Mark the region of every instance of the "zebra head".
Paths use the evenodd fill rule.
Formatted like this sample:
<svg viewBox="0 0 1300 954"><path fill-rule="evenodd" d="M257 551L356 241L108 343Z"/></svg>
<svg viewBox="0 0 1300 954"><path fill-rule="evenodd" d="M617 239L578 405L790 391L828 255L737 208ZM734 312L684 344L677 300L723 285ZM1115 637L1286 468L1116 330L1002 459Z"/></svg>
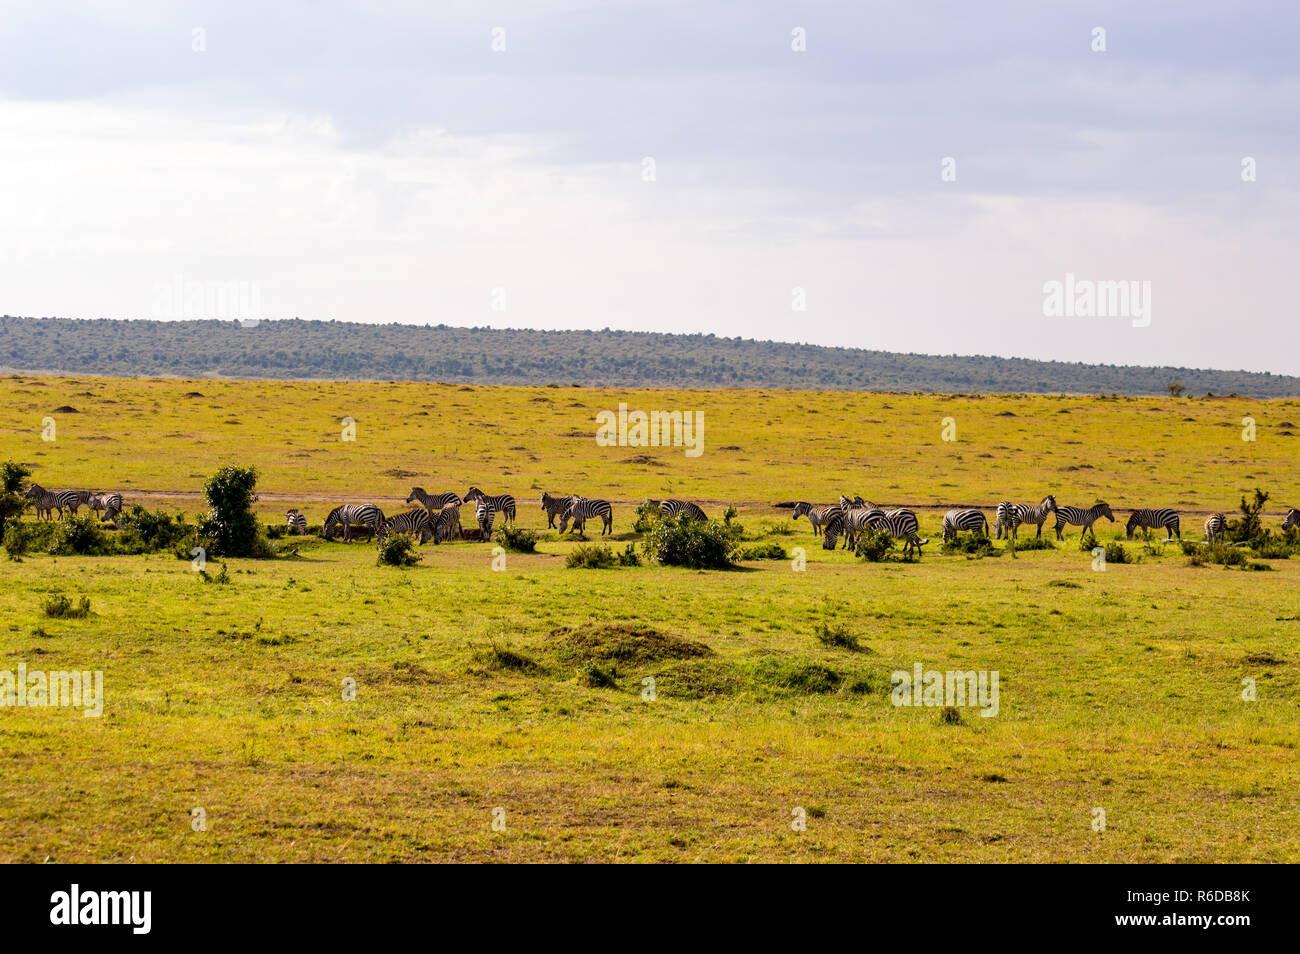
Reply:
<svg viewBox="0 0 1300 954"><path fill-rule="evenodd" d="M322 529L322 535L325 539L329 540L331 530L341 525L340 512L343 508L340 506L331 510L325 519Z"/></svg>
<svg viewBox="0 0 1300 954"><path fill-rule="evenodd" d="M1139 514L1135 511L1127 521L1126 525L1125 534L1127 539L1132 539L1135 529L1139 524Z"/></svg>
<svg viewBox="0 0 1300 954"><path fill-rule="evenodd" d="M428 496L422 487L413 487L405 501L405 503L409 504L413 502L421 502Z"/></svg>
<svg viewBox="0 0 1300 954"><path fill-rule="evenodd" d="M1104 516L1113 523L1115 519L1109 504L1105 502L1100 502L1095 506L1099 516Z"/></svg>
<svg viewBox="0 0 1300 954"><path fill-rule="evenodd" d="M1050 512L1056 512L1058 508L1057 502L1055 496L1049 493L1043 500L1040 505L1047 508L1045 509Z"/></svg>
<svg viewBox="0 0 1300 954"><path fill-rule="evenodd" d="M478 488L472 486L463 496L464 501L476 501L484 499L486 495Z"/></svg>
<svg viewBox="0 0 1300 954"><path fill-rule="evenodd" d="M795 504L792 515L792 519L797 519L801 516L807 516L812 508L810 503L801 501Z"/></svg>
<svg viewBox="0 0 1300 954"><path fill-rule="evenodd" d="M25 499L38 499L45 494L45 490L39 484L33 483L23 495Z"/></svg>

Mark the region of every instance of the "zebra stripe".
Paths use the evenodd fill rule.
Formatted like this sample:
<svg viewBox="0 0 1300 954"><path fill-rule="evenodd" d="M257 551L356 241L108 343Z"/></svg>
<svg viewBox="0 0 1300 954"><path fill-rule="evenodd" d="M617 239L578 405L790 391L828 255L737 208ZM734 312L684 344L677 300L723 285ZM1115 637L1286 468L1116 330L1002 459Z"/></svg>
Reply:
<svg viewBox="0 0 1300 954"><path fill-rule="evenodd" d="M1134 511L1126 524L1126 538L1132 539L1135 529L1141 528L1145 531L1164 528L1166 532L1166 540L1170 540L1175 534L1181 540L1180 519L1178 512L1170 508L1147 508Z"/></svg>
<svg viewBox="0 0 1300 954"><path fill-rule="evenodd" d="M456 504L446 504L433 519L433 539L435 544L462 536L462 530L460 518L460 506Z"/></svg>
<svg viewBox="0 0 1300 954"><path fill-rule="evenodd" d="M548 528L554 528L556 517L561 516L575 497L571 495L551 494L544 491L541 496L541 506L548 519Z"/></svg>
<svg viewBox="0 0 1300 954"><path fill-rule="evenodd" d="M1017 537L1019 525L1032 523L1036 525L1036 538L1041 538L1042 526L1047 518L1047 513L1058 510L1055 496L1049 494L1036 506L1025 504L1013 505L1011 512L1010 535L1014 541Z"/></svg>
<svg viewBox="0 0 1300 954"><path fill-rule="evenodd" d="M434 533L433 521L428 511L422 508L397 514L385 520L376 533L376 544L382 544L389 534L394 533L418 534L419 542L424 545Z"/></svg>
<svg viewBox="0 0 1300 954"><path fill-rule="evenodd" d="M495 498L481 497L476 500L476 521L479 527L483 531L485 538L490 537L496 511L493 500ZM503 513L503 523L506 521Z"/></svg>
<svg viewBox="0 0 1300 954"><path fill-rule="evenodd" d="M955 509L947 512L944 516L942 526L942 542L947 543L956 538L959 532L966 531L987 537L989 533L988 521L985 515L979 509Z"/></svg>
<svg viewBox="0 0 1300 954"><path fill-rule="evenodd" d="M858 534L869 527L875 526L874 521L884 520L885 513L878 508L860 508L840 512L828 524L823 539L823 549L835 549L838 536L844 534L846 549L855 549Z"/></svg>
<svg viewBox="0 0 1300 954"><path fill-rule="evenodd" d="M708 519L704 511L695 504L684 500L672 499L657 501L647 499L646 504L658 507L662 516L666 518L682 517L703 522Z"/></svg>
<svg viewBox="0 0 1300 954"><path fill-rule="evenodd" d="M560 519L560 534L567 532L568 523L572 520L574 529L581 533L585 531L585 522L592 517L600 516L602 523L601 535L612 534L612 508L608 501L601 499L590 499L575 496Z"/></svg>
<svg viewBox="0 0 1300 954"><path fill-rule="evenodd" d="M1092 533L1094 522L1104 516L1113 523L1114 517L1109 505L1104 502L1100 502L1086 509L1069 506L1060 507L1056 508L1056 519L1055 530L1058 541L1063 539L1063 529L1068 525L1077 525L1082 526L1084 535Z"/></svg>
<svg viewBox="0 0 1300 954"><path fill-rule="evenodd" d="M1204 528L1207 544L1213 544L1222 540L1227 528L1227 521L1225 515L1221 513L1217 513L1209 516L1205 521Z"/></svg>
<svg viewBox="0 0 1300 954"><path fill-rule="evenodd" d="M298 509L294 508L286 511L286 522L288 530L290 534L306 534L308 531L308 525L305 517Z"/></svg>
<svg viewBox="0 0 1300 954"><path fill-rule="evenodd" d="M839 505L844 511L855 509L879 509L875 505L865 500L859 494L850 499L844 495L840 495L839 501Z"/></svg>
<svg viewBox="0 0 1300 954"><path fill-rule="evenodd" d="M475 500L486 500L490 502L494 511L502 514L504 524L515 521L516 505L515 498L509 494L503 494L489 497L476 487L472 487L464 496L464 502Z"/></svg>
<svg viewBox="0 0 1300 954"><path fill-rule="evenodd" d="M829 527L832 522L844 512L843 508L838 506L816 507L804 501L795 504L792 519L796 520L801 516L807 516L814 535L824 532L822 528Z"/></svg>
<svg viewBox="0 0 1300 954"><path fill-rule="evenodd" d="M121 494L114 492L93 493L87 503L100 517L100 522L111 522L116 529L121 529L119 518L124 506Z"/></svg>
<svg viewBox="0 0 1300 954"><path fill-rule="evenodd" d="M1009 537L1013 520L1014 504L1008 501L1002 501L997 506L994 528L996 539L1002 539L1004 533Z"/></svg>
<svg viewBox="0 0 1300 954"><path fill-rule="evenodd" d="M886 531L893 537L907 540L904 549L905 556L914 550L919 556L922 546L930 541L919 537L919 523L914 512L906 507L885 511L876 508L849 511L841 514L828 530L823 542L823 549L834 549L836 535L840 532L846 532L846 541L851 538L856 549L856 535L865 527Z"/></svg>
<svg viewBox="0 0 1300 954"><path fill-rule="evenodd" d="M384 522L384 513L373 504L361 504L357 505L344 505L334 508L328 515L324 523L322 533L325 539L331 539L331 530L341 528L344 543L351 541L352 527L365 526L369 531L368 536L373 536Z"/></svg>
<svg viewBox="0 0 1300 954"><path fill-rule="evenodd" d="M1300 510L1291 507L1287 514L1282 525L1283 530L1293 527L1300 528Z"/></svg>
<svg viewBox="0 0 1300 954"><path fill-rule="evenodd" d="M24 499L34 499L38 518L42 516L48 519L52 519L54 510L58 510L60 520L66 508L75 514L77 510L89 497L88 492L78 491L48 491L37 484L32 484L24 495Z"/></svg>
<svg viewBox="0 0 1300 954"><path fill-rule="evenodd" d="M448 504L460 505L463 501L455 492L449 492L429 495L422 487L414 487L406 499L405 503L419 502L432 515L436 515Z"/></svg>

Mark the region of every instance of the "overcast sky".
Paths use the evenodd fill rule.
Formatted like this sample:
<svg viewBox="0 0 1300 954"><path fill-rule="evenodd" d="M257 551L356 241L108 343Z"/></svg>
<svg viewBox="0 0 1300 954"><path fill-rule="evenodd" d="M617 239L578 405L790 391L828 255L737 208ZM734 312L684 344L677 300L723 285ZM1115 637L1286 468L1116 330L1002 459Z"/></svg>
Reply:
<svg viewBox="0 0 1300 954"><path fill-rule="evenodd" d="M1199 2L665 2L280 2L104 0L84 3L0 3L0 313L78 317L178 317L158 300L159 284L244 282L256 290L259 316L537 328L610 328L694 332L896 350L1300 372L1298 145L1300 4ZM1075 280L1150 282L1150 318L1046 317L1044 285Z"/></svg>

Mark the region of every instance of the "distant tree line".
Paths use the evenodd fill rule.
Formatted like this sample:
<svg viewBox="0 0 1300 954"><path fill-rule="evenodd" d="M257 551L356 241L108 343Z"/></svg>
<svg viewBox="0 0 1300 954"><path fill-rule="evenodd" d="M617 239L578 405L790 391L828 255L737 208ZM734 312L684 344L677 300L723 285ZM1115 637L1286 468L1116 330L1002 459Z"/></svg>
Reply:
<svg viewBox="0 0 1300 954"><path fill-rule="evenodd" d="M612 331L542 331L291 320L262 321L250 327L233 321L168 321L38 318L0 316L0 368L125 376L158 375L437 381L492 384L578 384L592 386L811 389L986 393L990 392L1139 394L1204 393L1276 397L1300 395L1300 378L1266 373L1087 364L979 356L929 356L696 335Z"/></svg>

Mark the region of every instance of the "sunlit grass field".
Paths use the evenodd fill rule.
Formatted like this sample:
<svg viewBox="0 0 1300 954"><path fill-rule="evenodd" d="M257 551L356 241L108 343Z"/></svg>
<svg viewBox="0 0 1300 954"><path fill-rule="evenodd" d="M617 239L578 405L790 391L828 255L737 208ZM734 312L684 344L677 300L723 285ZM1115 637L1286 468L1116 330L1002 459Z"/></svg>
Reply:
<svg viewBox="0 0 1300 954"><path fill-rule="evenodd" d="M978 559L938 553L938 507L1057 496L1063 504L1109 499L1120 523L1097 528L1109 541L1133 505L1227 510L1257 485L1273 492L1267 524L1295 500L1299 402L1193 398L997 397L507 388L420 385L20 378L0 379L0 457L25 462L44 486L122 490L127 500L199 511L202 479L226 462L257 466L267 519L298 503L316 524L332 501L375 499L392 512L411 487L515 493L521 526L545 527L536 499L541 488L614 499L616 550L631 542L632 502L670 494L700 500L714 517L734 502L748 539L806 548L806 570L781 560L747 562L732 572L699 572L648 566L605 570L565 569L570 543L545 533L537 554L494 557L490 544L427 545L417 568L376 567L374 547L296 538L297 556L227 562L229 583L207 582L174 555L0 559L0 668L103 670L104 716L90 719L71 709L0 709L0 859L19 861L1173 861L1300 861L1299 560L1268 560L1266 573L1189 565L1179 546L1129 546L1141 562L1095 571L1074 527L1060 549ZM920 563L866 563L828 552L775 501L831 502L842 492L919 508L929 544ZM921 663L926 669L998 671L999 714L892 706L889 673ZM623 401L632 408L704 412L706 451L596 446L594 415ZM57 592L92 603L84 619L48 619L41 603ZM857 649L826 645L816 635L825 624L857 637ZM1183 536L1201 539L1201 517L1185 517ZM340 440L344 417L356 420L356 441ZM609 687L590 678L589 662L615 679ZM953 418L957 440L943 441L944 418Z"/></svg>

